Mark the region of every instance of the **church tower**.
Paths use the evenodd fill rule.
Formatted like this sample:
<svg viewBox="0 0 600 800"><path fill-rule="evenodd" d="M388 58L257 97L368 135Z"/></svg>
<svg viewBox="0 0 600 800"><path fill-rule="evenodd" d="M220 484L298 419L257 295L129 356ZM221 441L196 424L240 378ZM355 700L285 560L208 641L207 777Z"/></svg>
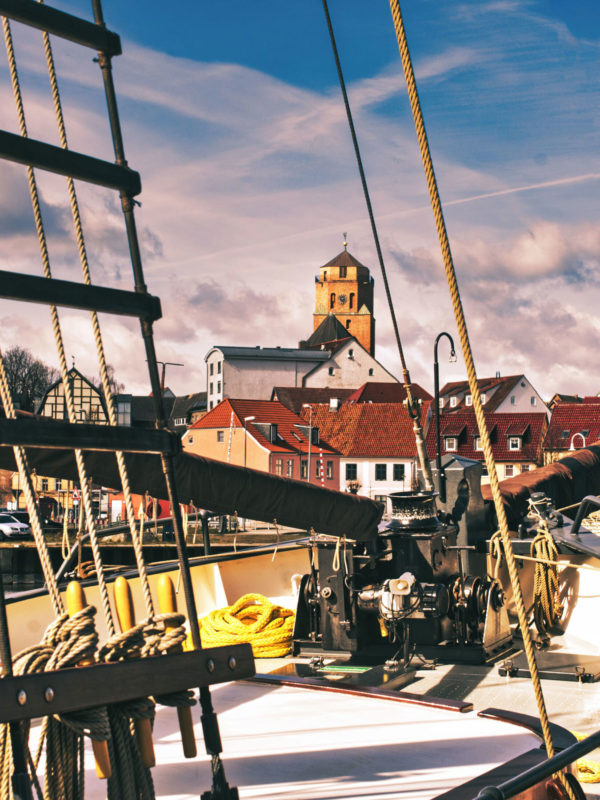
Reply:
<svg viewBox="0 0 600 800"><path fill-rule="evenodd" d="M315 277L315 310L313 317L315 331L329 315L333 315L348 333L354 337L370 354L374 356L375 342L375 320L373 314L373 290L374 284L368 268L363 265L347 251L345 242L345 249L328 263L321 267L319 275Z"/></svg>

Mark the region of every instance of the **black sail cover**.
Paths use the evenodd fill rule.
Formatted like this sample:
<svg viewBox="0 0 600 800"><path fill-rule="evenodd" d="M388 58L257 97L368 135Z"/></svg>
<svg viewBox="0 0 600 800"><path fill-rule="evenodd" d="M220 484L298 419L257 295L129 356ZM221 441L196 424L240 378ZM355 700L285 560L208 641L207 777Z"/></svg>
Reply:
<svg viewBox="0 0 600 800"><path fill-rule="evenodd" d="M287 526L364 541L375 537L383 509L381 504L364 497L327 489L304 482L288 479L190 454L181 453L173 457L175 479L179 501L220 514L237 514L241 517ZM168 500L160 455L128 453L125 456L132 492ZM27 447L29 467L36 470L38 475L79 481L73 451ZM97 484L120 491L121 485L115 455L107 452L86 451L84 455L88 476ZM0 469L16 470L12 447L0 446Z"/></svg>

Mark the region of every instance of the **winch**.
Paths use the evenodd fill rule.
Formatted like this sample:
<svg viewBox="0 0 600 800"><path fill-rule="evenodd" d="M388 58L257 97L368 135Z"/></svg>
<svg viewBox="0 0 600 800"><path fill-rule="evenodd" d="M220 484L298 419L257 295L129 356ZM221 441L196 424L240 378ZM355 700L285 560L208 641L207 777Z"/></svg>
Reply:
<svg viewBox="0 0 600 800"><path fill-rule="evenodd" d="M501 584L484 574L464 574L462 553L476 547L457 543L458 527L452 520L442 521L437 515L434 492L416 491L390 494L391 518L380 525L378 536L371 541L361 542L352 539L318 535L312 538L312 570L301 582L294 638L294 653L339 657L360 656L363 660L382 661L390 660L407 664L414 653L441 661L481 663L505 653L512 643Z"/></svg>

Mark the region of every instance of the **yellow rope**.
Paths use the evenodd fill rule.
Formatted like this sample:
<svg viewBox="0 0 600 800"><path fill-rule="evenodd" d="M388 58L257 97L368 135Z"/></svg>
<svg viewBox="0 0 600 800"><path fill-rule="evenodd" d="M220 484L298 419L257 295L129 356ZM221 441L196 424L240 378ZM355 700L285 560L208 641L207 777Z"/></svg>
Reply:
<svg viewBox="0 0 600 800"><path fill-rule="evenodd" d="M586 758L582 758L576 762L578 780L583 783L600 783L600 762ZM577 738L578 741L582 741L587 738L587 735L572 731L573 735Z"/></svg>
<svg viewBox="0 0 600 800"><path fill-rule="evenodd" d="M402 15L399 0L389 0L412 112L443 259L445 271L465 364L472 401L489 476L489 480L500 531L518 619L537 704L544 741L549 759L554 755L554 750L546 707L534 653L534 649L511 541L506 514L499 486L498 476L485 419L478 382L453 260L419 98ZM561 774L560 779L570 800L574 800L574 793Z"/></svg>
<svg viewBox="0 0 600 800"><path fill-rule="evenodd" d="M231 606L213 611L199 620L202 643L203 647L223 646L228 644L251 643L254 657L281 657L290 653L295 615L293 611L274 604L267 598L259 594L246 594L240 598ZM188 634L187 646L191 650L191 641Z"/></svg>

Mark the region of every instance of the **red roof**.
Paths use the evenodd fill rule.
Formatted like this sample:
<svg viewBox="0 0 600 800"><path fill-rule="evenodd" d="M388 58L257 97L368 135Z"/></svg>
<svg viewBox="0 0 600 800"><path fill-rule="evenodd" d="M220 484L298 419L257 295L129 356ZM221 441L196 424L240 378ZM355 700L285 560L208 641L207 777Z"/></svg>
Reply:
<svg viewBox="0 0 600 800"><path fill-rule="evenodd" d="M485 407L488 412L493 412L510 393L516 385L525 376L521 375L489 378L481 378L477 381L480 393L486 394L493 392L486 400ZM440 397L447 398L462 394L471 395L469 384L467 380L462 381L450 382L444 385L440 391ZM456 413L456 410L461 410L467 407L463 398L459 404L453 408L445 405L442 413Z"/></svg>
<svg viewBox="0 0 600 800"><path fill-rule="evenodd" d="M246 425L248 435L255 439L259 444L273 452L285 452L308 453L307 422L302 418L277 401L245 400L225 399L192 425L189 429L214 429L234 427L244 427L244 419L253 416L255 420L247 420ZM312 445L312 452L317 447L325 453L335 453L334 449L329 444L325 437L321 437L318 445ZM259 427L267 424L276 425L277 435L277 442L270 442L266 435L266 429ZM318 427L317 423L313 420L313 427Z"/></svg>
<svg viewBox="0 0 600 800"><path fill-rule="evenodd" d="M336 412L331 410L328 405L313 405L313 424L319 427L322 436L344 456L357 457L379 457L412 458L417 456L412 423L405 406L399 403L343 403ZM431 403L427 402L422 405L422 422L427 420ZM309 409L303 409L304 418L309 419Z"/></svg>
<svg viewBox="0 0 600 800"><path fill-rule="evenodd" d="M348 403L402 403L406 398L406 392L404 384L396 382L366 382L346 399ZM429 393L418 384L412 383L412 390L413 398L430 401L432 397Z"/></svg>
<svg viewBox="0 0 600 800"><path fill-rule="evenodd" d="M542 443L547 427L547 418L545 413L486 413L485 418L495 460L501 462L538 462L540 458ZM458 449L454 451L458 455L476 460L483 461L484 457L482 450L475 450L475 440L480 436L474 411L470 409L456 412L449 417L441 416L442 455L444 451L444 435L458 439ZM427 451L430 458L435 458L435 426L432 421L427 436ZM509 437L522 436L521 450L509 450ZM462 432L456 433L460 427Z"/></svg>
<svg viewBox="0 0 600 800"><path fill-rule="evenodd" d="M572 439L575 450L593 443L600 439L600 404L591 402L579 403L569 403L561 402L554 407L548 431L544 443L544 450L569 450Z"/></svg>

